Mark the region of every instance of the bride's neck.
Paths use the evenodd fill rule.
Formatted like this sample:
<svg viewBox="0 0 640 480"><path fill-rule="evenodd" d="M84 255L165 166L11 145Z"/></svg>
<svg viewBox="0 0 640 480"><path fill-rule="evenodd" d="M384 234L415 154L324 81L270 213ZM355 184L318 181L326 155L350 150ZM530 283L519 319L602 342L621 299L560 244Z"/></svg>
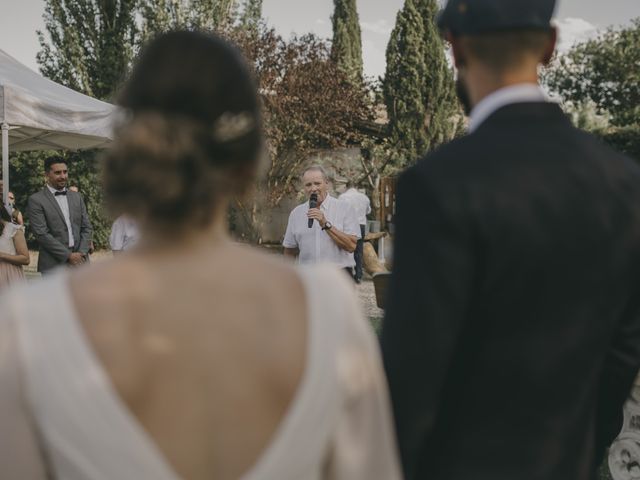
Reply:
<svg viewBox="0 0 640 480"><path fill-rule="evenodd" d="M210 224L199 228L186 224L181 229L165 230L160 230L142 226L142 236L135 250L147 253L162 253L171 251L190 252L196 251L205 248L215 248L220 247L228 243L230 239L225 215L217 214Z"/></svg>

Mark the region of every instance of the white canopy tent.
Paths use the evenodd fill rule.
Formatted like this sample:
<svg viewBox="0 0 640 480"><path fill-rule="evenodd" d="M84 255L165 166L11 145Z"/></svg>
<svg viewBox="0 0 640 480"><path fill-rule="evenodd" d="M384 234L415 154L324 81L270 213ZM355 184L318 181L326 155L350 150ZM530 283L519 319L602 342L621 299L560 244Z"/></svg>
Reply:
<svg viewBox="0 0 640 480"><path fill-rule="evenodd" d="M2 173L4 184L2 201L6 204L9 188L9 151L44 150L69 149L73 150L105 147L110 142L114 115L116 111L114 106L79 93L43 77L20 63L0 49L0 123L2 131Z"/></svg>

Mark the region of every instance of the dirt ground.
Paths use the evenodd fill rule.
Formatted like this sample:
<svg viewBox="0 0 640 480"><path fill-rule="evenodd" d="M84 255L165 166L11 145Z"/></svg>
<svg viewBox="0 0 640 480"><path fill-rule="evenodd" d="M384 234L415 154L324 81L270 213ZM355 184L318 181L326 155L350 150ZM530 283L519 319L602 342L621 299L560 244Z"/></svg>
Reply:
<svg viewBox="0 0 640 480"><path fill-rule="evenodd" d="M384 311L377 307L373 281L368 277L366 275L361 284L355 286L358 294L364 315L370 322L375 330L378 334L381 327L381 323L384 315Z"/></svg>

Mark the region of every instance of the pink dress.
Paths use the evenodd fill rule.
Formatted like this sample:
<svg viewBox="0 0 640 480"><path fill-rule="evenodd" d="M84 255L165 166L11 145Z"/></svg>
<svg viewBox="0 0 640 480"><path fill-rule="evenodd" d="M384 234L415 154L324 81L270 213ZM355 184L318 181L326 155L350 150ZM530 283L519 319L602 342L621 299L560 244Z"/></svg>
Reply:
<svg viewBox="0 0 640 480"><path fill-rule="evenodd" d="M15 282L24 280L24 273L22 267L0 260L0 290L3 290L7 286ZM2 233L0 235L0 252L16 255L16 252L14 242L14 236L22 227L11 223L3 222L4 226Z"/></svg>

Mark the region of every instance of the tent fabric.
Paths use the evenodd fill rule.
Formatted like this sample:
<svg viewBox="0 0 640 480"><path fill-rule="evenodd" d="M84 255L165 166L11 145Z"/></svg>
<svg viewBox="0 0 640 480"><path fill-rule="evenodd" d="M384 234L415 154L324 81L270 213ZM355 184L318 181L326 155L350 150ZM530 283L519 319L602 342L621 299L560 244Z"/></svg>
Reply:
<svg viewBox="0 0 640 480"><path fill-rule="evenodd" d="M9 124L9 150L14 151L58 149L82 149L106 147L112 137L113 118L116 111L114 106L79 93L43 77L20 63L0 49L0 123Z"/></svg>

